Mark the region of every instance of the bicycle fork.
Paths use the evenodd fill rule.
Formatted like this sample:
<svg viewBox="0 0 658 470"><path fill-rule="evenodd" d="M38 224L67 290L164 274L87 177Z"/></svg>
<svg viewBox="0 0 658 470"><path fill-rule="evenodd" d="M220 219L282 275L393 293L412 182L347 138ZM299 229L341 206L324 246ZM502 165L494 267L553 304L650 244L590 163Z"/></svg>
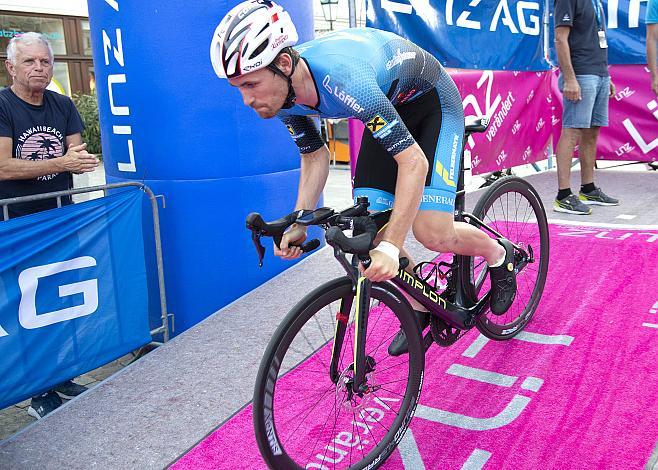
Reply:
<svg viewBox="0 0 658 470"><path fill-rule="evenodd" d="M374 365L369 363L365 352L371 289L371 281L361 275L356 282L355 308L354 356L352 365L353 373L351 390L355 393L367 393L366 374L371 371ZM330 379L335 383L339 380L341 372L338 368L346 332L349 321L349 315L352 305L352 295L341 300L340 310L337 317L330 367Z"/></svg>

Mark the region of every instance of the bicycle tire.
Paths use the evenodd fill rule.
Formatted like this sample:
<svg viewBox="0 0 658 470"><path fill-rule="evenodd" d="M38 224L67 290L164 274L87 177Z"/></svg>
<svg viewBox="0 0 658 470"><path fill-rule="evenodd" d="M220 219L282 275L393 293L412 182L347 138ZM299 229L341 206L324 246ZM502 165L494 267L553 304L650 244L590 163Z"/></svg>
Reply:
<svg viewBox="0 0 658 470"><path fill-rule="evenodd" d="M341 414L352 403L339 402L342 379L332 383L327 370L324 376L311 370L314 362L323 366L322 356L333 341L333 329L326 343L323 336L304 333L310 354L296 350L305 344L300 335L306 325L314 326L314 319L322 330L324 317L316 317L329 305L327 317L334 317L332 325L335 329L335 312L330 311L332 303L354 296L351 280L347 276L330 281L311 292L295 306L283 320L270 340L261 362L255 385L253 405L253 417L256 440L263 459L271 469L316 468L377 468L390 456L403 436L415 411L422 384L424 364L424 352L415 319L410 308L393 285L385 283L373 283L370 298L379 303L370 309L367 331L366 355L382 353L396 361L407 359L406 382L402 398L387 398L383 392L379 395L368 394L371 403L384 403L391 409L395 408L393 401L401 402L394 417L385 411L375 430L374 407L364 408L368 414ZM381 324L388 329L391 325L395 333L401 325L407 335L410 353L395 358L388 356L386 339L381 341L382 350L369 351L371 335L377 341L374 322L389 321L392 313L398 320ZM326 387L329 393L334 393L333 410L329 409L323 430L297 422L301 419L322 421L324 408L318 404L325 398L315 399L314 392L310 392L311 401L304 402L302 394L314 387ZM382 364L388 360L377 355L378 361L368 381L379 374L380 379L404 375L398 364L384 370ZM305 403L313 407L305 416L295 415L292 419L286 405L294 400L296 404L291 408L300 408L306 413ZM352 433L343 430L337 423L339 415L352 420ZM319 461L320 450L330 449L336 462ZM382 438L376 442L375 434L379 427L387 429ZM308 460L297 455L297 449L302 444ZM350 339L346 336L341 359L345 357ZM333 427L325 427L333 411L334 417ZM393 381L385 383L379 391L393 387ZM372 449L364 449L369 439L373 439ZM352 441L345 445L346 434L351 434ZM372 428L361 423L359 419L365 422L372 422ZM349 460L339 452L350 452ZM374 311L384 312L375 319ZM292 357L287 363L286 355L290 352ZM317 336L319 344L312 344ZM338 370L343 370L344 362Z"/></svg>
<svg viewBox="0 0 658 470"><path fill-rule="evenodd" d="M494 340L507 340L517 335L528 324L537 308L543 292L548 269L550 243L546 214L542 201L535 189L526 181L517 177L508 176L498 180L487 189L477 202L473 211L473 215L498 231L512 242L526 247L531 246L534 252L535 262L528 265L517 274L517 295L510 309L501 315L496 315L487 310L477 317L476 326L483 335ZM488 271L484 259L476 257L463 257L465 261L460 264L460 274L464 289L473 303L479 298L481 292L486 292L489 281ZM511 220L506 215L509 210L515 217L521 215L521 220Z"/></svg>

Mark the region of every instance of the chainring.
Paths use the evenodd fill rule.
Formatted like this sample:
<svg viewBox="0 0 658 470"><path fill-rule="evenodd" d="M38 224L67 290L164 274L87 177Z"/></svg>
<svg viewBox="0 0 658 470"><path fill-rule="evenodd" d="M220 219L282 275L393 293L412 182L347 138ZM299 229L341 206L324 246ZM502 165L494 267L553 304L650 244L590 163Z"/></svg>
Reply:
<svg viewBox="0 0 658 470"><path fill-rule="evenodd" d="M431 331L434 342L443 347L448 347L452 345L469 330L460 330L460 329L451 327L440 318L434 315L431 315L430 324Z"/></svg>

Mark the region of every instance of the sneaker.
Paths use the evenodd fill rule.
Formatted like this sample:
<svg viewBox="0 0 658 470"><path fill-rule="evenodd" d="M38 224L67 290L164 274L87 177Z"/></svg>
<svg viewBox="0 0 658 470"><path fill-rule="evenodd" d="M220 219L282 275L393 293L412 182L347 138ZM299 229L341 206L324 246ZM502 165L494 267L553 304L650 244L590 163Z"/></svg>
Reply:
<svg viewBox="0 0 658 470"><path fill-rule="evenodd" d="M89 389L70 380L57 385L52 389L62 398L67 399L71 399L79 395L88 390Z"/></svg>
<svg viewBox="0 0 658 470"><path fill-rule="evenodd" d="M390 356L399 356L408 352L408 345L405 333L401 328L387 349ZM429 324L430 320L430 314L427 312L414 311L414 312L419 323L421 332L425 330Z"/></svg>
<svg viewBox="0 0 658 470"><path fill-rule="evenodd" d="M62 405L62 400L58 394L53 391L49 391L37 397L33 397L27 412L31 416L37 419L41 419Z"/></svg>
<svg viewBox="0 0 658 470"><path fill-rule="evenodd" d="M501 266L494 267L490 267L491 287L490 310L497 315L501 315L509 309L513 302L517 291L516 284L516 273L514 267L514 246L507 240L502 238L497 241L506 249L505 258Z"/></svg>
<svg viewBox="0 0 658 470"><path fill-rule="evenodd" d="M591 214L591 208L587 207L578 197L572 194L562 199L555 199L553 210L557 212L563 212L572 214L587 215Z"/></svg>
<svg viewBox="0 0 658 470"><path fill-rule="evenodd" d="M619 200L611 197L605 194L599 187L589 193L579 192L579 198L582 203L588 205L595 205L614 206L619 204Z"/></svg>

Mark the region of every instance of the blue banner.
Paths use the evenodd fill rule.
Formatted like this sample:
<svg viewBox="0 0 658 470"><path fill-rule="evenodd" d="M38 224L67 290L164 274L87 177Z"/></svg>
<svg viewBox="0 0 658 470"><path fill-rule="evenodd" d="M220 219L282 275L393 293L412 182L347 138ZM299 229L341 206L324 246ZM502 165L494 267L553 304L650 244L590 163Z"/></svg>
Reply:
<svg viewBox="0 0 658 470"><path fill-rule="evenodd" d="M554 42L553 0L496 0L488 1L456 0L368 0L367 26L394 32L409 39L430 52L446 67L487 70L546 70L557 64ZM609 64L646 64L645 36L646 30L644 22L647 0L601 0L605 11L609 50Z"/></svg>
<svg viewBox="0 0 658 470"><path fill-rule="evenodd" d="M87 202L0 222L0 384L0 409L46 390L59 383L105 364L150 341L147 308L147 293L142 230L142 191L136 188Z"/></svg>
<svg viewBox="0 0 658 470"><path fill-rule="evenodd" d="M391 31L409 39L432 54L446 67L474 69L518 70L546 70L551 67L545 58L546 24L548 24L549 6L554 2L545 0L494 0L490 1L454 0L368 0L367 25L376 28Z"/></svg>

